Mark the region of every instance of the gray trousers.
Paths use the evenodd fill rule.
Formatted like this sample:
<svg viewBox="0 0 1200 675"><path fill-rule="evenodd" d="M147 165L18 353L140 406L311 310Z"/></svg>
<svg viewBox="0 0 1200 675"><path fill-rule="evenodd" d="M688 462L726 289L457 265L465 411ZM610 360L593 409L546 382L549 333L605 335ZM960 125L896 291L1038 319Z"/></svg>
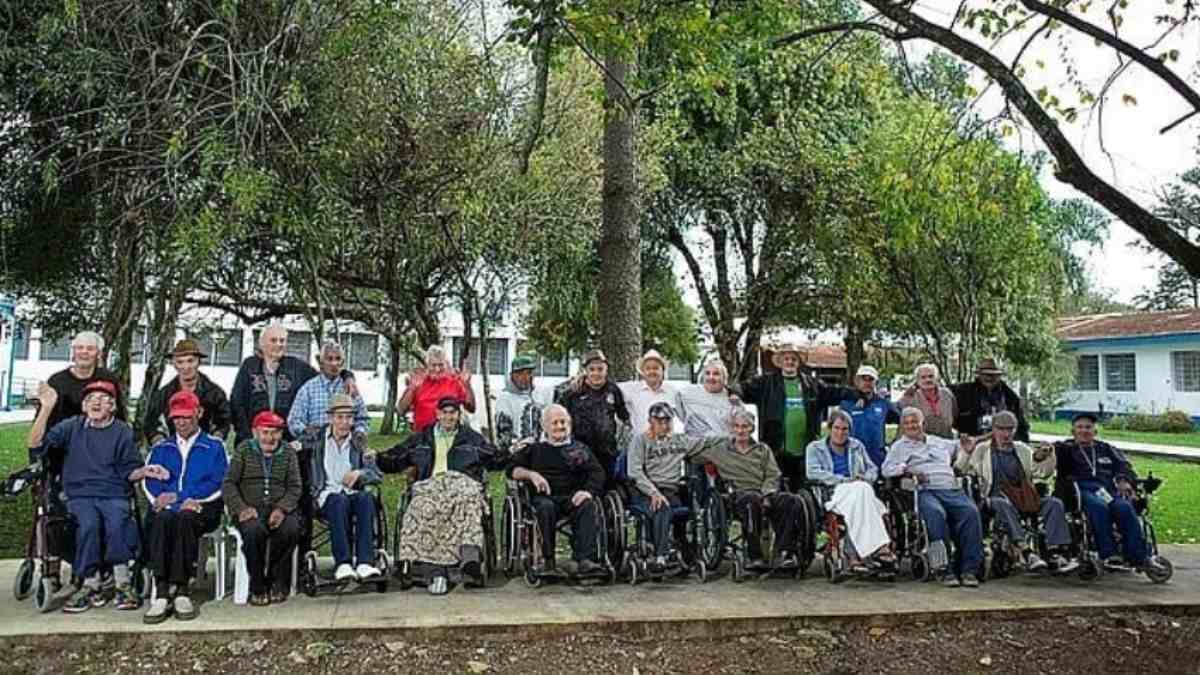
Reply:
<svg viewBox="0 0 1200 675"><path fill-rule="evenodd" d="M1069 545L1071 540L1065 516L1065 508L1061 500L1056 497L1042 497L1039 516L1045 535L1047 546L1051 548L1061 547ZM1016 507L1003 495L987 498L987 504L994 516L1015 542L1022 543L1026 541L1027 534Z"/></svg>

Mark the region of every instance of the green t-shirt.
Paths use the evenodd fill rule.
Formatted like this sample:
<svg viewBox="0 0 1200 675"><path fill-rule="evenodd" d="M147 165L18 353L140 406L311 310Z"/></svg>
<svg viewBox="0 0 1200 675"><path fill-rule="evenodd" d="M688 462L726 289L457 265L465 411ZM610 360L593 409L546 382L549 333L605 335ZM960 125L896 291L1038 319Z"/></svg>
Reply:
<svg viewBox="0 0 1200 675"><path fill-rule="evenodd" d="M808 428L806 407L800 378L785 378L785 405L784 428L784 454L792 456L803 456L806 450Z"/></svg>

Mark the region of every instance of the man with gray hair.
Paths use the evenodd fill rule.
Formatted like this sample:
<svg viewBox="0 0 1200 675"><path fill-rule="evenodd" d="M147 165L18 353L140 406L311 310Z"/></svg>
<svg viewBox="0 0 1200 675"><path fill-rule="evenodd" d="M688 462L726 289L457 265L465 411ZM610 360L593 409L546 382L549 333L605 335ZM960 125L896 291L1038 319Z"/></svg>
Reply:
<svg viewBox="0 0 1200 675"><path fill-rule="evenodd" d="M924 415L919 408L909 407L901 412L901 437L894 442L881 469L882 475L889 478L910 477L918 483L918 511L927 528L930 544L928 552L930 568L939 576L943 576L947 587L977 587L980 568L983 562L982 528L979 510L958 485L952 466L959 443L926 434L923 428ZM951 568L947 541L951 536L958 549L955 568ZM964 437L960 442L965 449L970 440Z"/></svg>
<svg viewBox="0 0 1200 675"><path fill-rule="evenodd" d="M445 349L437 344L426 349L424 366L414 369L409 375L406 389L396 402L396 412L403 417L411 408L413 414L412 431L423 432L437 422L439 401L448 397L457 399L469 413L475 412L476 406L471 382L471 372L468 367L458 372L451 367Z"/></svg>
<svg viewBox="0 0 1200 675"><path fill-rule="evenodd" d="M337 342L330 340L322 345L319 360L320 369L316 376L308 380L297 391L287 418L289 430L294 438L299 438L307 431L314 431L329 425L329 404L335 395L345 393L352 397L354 419L352 431L355 436L368 433L369 419L366 406L361 396L350 395L342 375L345 358L343 347Z"/></svg>
<svg viewBox="0 0 1200 675"><path fill-rule="evenodd" d="M703 437L713 435L728 435L732 433L732 422L731 415L734 410L742 407L740 400L732 396L727 386L728 374L725 366L718 358L707 362L702 369L699 384L683 386L680 390L680 401L686 412L684 423L684 434L694 437Z"/></svg>
<svg viewBox="0 0 1200 675"><path fill-rule="evenodd" d="M46 429L52 429L59 421L83 414L83 392L85 387L93 382L104 381L112 383L116 389L115 416L122 421L126 421L126 399L118 378L116 374L100 365L105 345L104 339L97 333L92 331L82 331L75 335L71 342L72 366L50 376L45 385L55 390L57 397L57 402L47 421Z"/></svg>

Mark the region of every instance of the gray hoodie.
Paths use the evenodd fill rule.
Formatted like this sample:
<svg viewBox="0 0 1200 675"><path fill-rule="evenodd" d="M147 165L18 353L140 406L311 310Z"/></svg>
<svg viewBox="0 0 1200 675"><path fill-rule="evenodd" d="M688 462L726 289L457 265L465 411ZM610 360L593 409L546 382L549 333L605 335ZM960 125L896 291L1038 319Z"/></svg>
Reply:
<svg viewBox="0 0 1200 675"><path fill-rule="evenodd" d="M626 471L628 478L634 481L639 492L649 497L662 494L658 486L671 486L679 483L684 474L686 457L701 452L705 449L719 447L727 441L725 436L692 437L677 433L673 433L662 439L650 440L644 432L634 435L630 444L626 461Z"/></svg>
<svg viewBox="0 0 1200 675"><path fill-rule="evenodd" d="M537 441L541 434L541 411L553 402L553 387L534 387L527 390L517 389L510 377L506 382L505 388L498 398L496 408L496 435L497 447L509 452L513 443L525 439Z"/></svg>

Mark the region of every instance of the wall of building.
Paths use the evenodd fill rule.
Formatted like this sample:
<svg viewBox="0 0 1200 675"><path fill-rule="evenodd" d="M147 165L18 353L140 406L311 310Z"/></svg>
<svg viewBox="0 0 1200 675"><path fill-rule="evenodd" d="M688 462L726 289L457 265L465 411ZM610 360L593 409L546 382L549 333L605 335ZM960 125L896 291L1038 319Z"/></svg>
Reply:
<svg viewBox="0 0 1200 675"><path fill-rule="evenodd" d="M1180 335L1148 338L1093 340L1068 345L1076 356L1091 355L1099 357L1099 388L1094 391L1069 390L1064 397L1069 400L1058 412L1059 417L1065 417L1076 411L1104 411L1118 414L1136 412L1160 413L1168 409L1185 411L1195 419L1200 420L1200 391L1177 391L1186 384L1175 382L1172 354L1176 352L1200 352L1200 335ZM1136 380L1135 391L1111 391L1107 385L1104 355L1133 354L1135 359Z"/></svg>

